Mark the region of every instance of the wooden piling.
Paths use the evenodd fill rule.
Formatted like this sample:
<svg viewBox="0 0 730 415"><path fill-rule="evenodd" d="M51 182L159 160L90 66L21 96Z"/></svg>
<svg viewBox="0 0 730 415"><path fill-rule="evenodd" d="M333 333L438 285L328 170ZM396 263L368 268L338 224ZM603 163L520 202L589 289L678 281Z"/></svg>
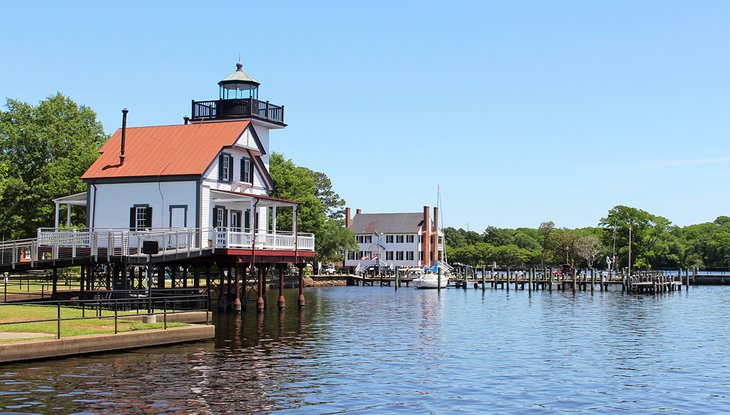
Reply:
<svg viewBox="0 0 730 415"><path fill-rule="evenodd" d="M577 273L575 269L573 269L572 272L572 286L573 292L575 292L577 288Z"/></svg>

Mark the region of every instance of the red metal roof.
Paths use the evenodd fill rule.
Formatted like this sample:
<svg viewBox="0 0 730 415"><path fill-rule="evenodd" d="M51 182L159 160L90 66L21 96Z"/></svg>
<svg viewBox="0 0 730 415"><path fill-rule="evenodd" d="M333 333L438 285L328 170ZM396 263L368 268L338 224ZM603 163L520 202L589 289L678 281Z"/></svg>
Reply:
<svg viewBox="0 0 730 415"><path fill-rule="evenodd" d="M125 140L125 161L120 165L121 128L100 148L101 155L80 178L85 179L185 175L202 175L223 147L233 145L249 124L249 120L222 122L202 123L182 125L127 128Z"/></svg>

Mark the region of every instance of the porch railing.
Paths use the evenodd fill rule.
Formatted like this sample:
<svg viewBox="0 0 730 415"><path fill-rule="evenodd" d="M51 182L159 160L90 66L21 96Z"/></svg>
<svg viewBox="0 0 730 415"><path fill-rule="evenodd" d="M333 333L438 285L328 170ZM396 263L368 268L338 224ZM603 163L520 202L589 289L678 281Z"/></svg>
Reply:
<svg viewBox="0 0 730 415"><path fill-rule="evenodd" d="M233 228L163 228L144 230L113 229L81 230L62 230L54 228L40 228L37 234L37 238L0 242L0 265L11 265L13 269L19 263L30 263L34 267L36 262L77 259L104 256L108 261L111 257L126 256L143 256L141 249L144 241L157 241L160 250L157 256L187 254L188 257L194 252L224 248L234 248L272 250L292 250L313 251L315 246L313 233L298 233L296 241L293 232L277 231L257 231L255 245L253 243L253 232L249 230L241 230Z"/></svg>

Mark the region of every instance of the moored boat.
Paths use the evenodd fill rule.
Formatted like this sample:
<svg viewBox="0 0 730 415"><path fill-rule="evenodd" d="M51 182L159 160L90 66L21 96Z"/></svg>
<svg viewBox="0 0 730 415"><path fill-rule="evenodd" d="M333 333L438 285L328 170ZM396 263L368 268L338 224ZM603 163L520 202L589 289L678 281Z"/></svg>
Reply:
<svg viewBox="0 0 730 415"><path fill-rule="evenodd" d="M440 265L438 261L433 265L435 266L421 269L419 268L408 272L413 272L416 276L412 281L415 288L426 289L446 288L448 286L449 276L448 268ZM441 272L439 276L439 268ZM416 272L420 270L420 273Z"/></svg>

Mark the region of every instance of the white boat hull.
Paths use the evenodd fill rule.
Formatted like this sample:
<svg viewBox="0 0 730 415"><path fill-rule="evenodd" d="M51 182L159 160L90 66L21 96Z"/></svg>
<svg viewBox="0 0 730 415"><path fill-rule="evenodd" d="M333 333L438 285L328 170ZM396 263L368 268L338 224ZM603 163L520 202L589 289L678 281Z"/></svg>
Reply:
<svg viewBox="0 0 730 415"><path fill-rule="evenodd" d="M439 280L438 275L434 274L426 274L412 281L414 287L420 289L427 289L446 288L448 285L448 277L441 275L440 288L439 285Z"/></svg>

